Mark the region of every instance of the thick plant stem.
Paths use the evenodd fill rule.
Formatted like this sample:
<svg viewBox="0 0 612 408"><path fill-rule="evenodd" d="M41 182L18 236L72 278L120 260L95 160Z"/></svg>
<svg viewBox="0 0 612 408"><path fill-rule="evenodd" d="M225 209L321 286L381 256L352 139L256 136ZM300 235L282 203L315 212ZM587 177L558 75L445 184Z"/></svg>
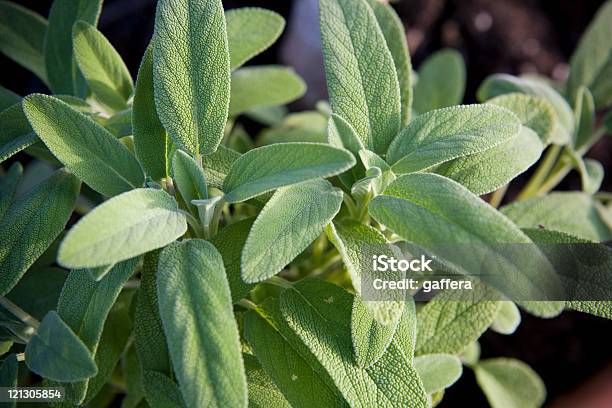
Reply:
<svg viewBox="0 0 612 408"><path fill-rule="evenodd" d="M517 197L517 202L528 198L536 194L541 185L549 174L561 152L562 146L556 145L552 145L548 150L545 156L536 171L527 184Z"/></svg>
<svg viewBox="0 0 612 408"><path fill-rule="evenodd" d="M0 296L0 305L6 309L12 314L25 324L35 329L37 329L40 325L39 321L9 300L5 296Z"/></svg>
<svg viewBox="0 0 612 408"><path fill-rule="evenodd" d="M549 192L557 186L567 175L571 171L573 167L571 164L567 164L558 166L554 169L548 179L544 182L542 184L538 190L537 189L536 195L541 195L545 194Z"/></svg>
<svg viewBox="0 0 612 408"><path fill-rule="evenodd" d="M494 192L491 196L491 200L490 198L489 204L495 208L498 208L502 201L508 189L509 184L505 184L507 185L501 187Z"/></svg>

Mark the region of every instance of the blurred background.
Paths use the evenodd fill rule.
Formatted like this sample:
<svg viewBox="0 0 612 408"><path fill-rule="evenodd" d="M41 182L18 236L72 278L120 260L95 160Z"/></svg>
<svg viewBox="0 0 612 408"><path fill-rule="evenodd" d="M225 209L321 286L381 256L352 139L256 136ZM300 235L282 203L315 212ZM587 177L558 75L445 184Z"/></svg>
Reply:
<svg viewBox="0 0 612 408"><path fill-rule="evenodd" d="M447 47L455 48L463 55L467 68L467 87L464 103L474 102L476 88L487 75L500 72L513 74L536 73L564 81L568 72L567 62L581 35L603 0L556 0L400 0L392 3L405 25L413 66L417 69L422 61L434 51ZM514 335L508 336L487 332L481 340L483 358L507 356L524 360L541 375L548 388L547 406L558 408L612 408L612 322L576 312L567 312L557 319L545 320L523 315L523 323ZM284 16L288 23L285 32L275 45L254 59L250 64L278 63L293 66L308 84L308 94L291 106L292 110L310 109L319 100L327 98L319 40L317 0L223 0L225 8L256 6L274 10ZM100 29L120 53L135 79L141 58L153 32L156 0L106 0L99 24ZM461 380L449 389L440 407L487 407L486 401L479 390L470 371L466 370ZM21 95L47 91L42 83L27 71L0 55L2 71L2 85ZM612 139L605 137L586 155L602 162L607 174L601 190L612 191ZM46 17L52 0L16 0ZM580 178L572 172L559 188L567 190L580 190ZM21 153L13 158L25 164L30 159ZM257 131L256 124L247 121L244 127ZM514 184L517 190L528 174ZM516 192L512 188L507 195L511 199Z"/></svg>

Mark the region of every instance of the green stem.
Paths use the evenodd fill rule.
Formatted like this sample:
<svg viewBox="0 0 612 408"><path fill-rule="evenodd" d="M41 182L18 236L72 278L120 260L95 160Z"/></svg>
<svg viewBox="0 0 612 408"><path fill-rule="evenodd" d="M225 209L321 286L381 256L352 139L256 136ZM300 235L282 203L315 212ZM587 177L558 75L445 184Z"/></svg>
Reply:
<svg viewBox="0 0 612 408"><path fill-rule="evenodd" d="M353 199L347 193L343 193L343 200L348 209L350 214L352 218L357 219L358 213L357 207Z"/></svg>
<svg viewBox="0 0 612 408"><path fill-rule="evenodd" d="M547 193L556 187L567 175L571 171L573 167L571 164L567 164L559 166L552 171L549 177L540 187L537 191L535 195L543 195Z"/></svg>
<svg viewBox="0 0 612 408"><path fill-rule="evenodd" d="M245 298L239 300L236 304L248 310L257 310L257 305L251 301Z"/></svg>
<svg viewBox="0 0 612 408"><path fill-rule="evenodd" d="M538 190L548 175L555 164L558 158L562 148L562 146L556 145L552 145L548 150L544 158L541 162L536 171L527 184L519 194L516 201L520 201L528 198L534 195Z"/></svg>
<svg viewBox="0 0 612 408"><path fill-rule="evenodd" d="M596 199L604 202L608 202L612 201L612 193L603 191L595 194L594 197Z"/></svg>
<svg viewBox="0 0 612 408"><path fill-rule="evenodd" d="M25 324L33 328L34 329L38 329L40 322L22 309L18 306L3 296L0 296L0 305L6 309L12 314Z"/></svg>
<svg viewBox="0 0 612 408"><path fill-rule="evenodd" d="M192 229L198 238L202 238L204 236L204 232L197 218L194 217L190 212L180 209L179 208L179 212L183 214L186 218L189 225Z"/></svg>
<svg viewBox="0 0 612 408"><path fill-rule="evenodd" d="M272 277L266 280L265 282L282 288L287 289L291 287L292 285L290 282L278 276L272 276Z"/></svg>
<svg viewBox="0 0 612 408"><path fill-rule="evenodd" d="M498 208L502 201L508 189L509 185L507 183L506 185L501 187L494 192L491 196L489 203L489 204L495 208Z"/></svg>

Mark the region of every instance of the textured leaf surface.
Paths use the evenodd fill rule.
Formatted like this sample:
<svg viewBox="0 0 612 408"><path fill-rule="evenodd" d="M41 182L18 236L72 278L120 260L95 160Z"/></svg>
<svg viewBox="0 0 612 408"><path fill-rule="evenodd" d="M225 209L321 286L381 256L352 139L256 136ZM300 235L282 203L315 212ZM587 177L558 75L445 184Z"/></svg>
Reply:
<svg viewBox="0 0 612 408"><path fill-rule="evenodd" d="M45 67L43 46L47 27L47 21L40 15L15 3L7 1L0 1L0 51L21 65L35 74L44 82L46 82L46 67Z"/></svg>
<svg viewBox="0 0 612 408"><path fill-rule="evenodd" d="M17 387L18 381L18 369L19 365L18 360L16 354L11 354L6 356L3 362L0 366L0 387L8 387L12 388ZM7 408L12 408L16 407L16 402L11 403L5 403Z"/></svg>
<svg viewBox="0 0 612 408"><path fill-rule="evenodd" d="M74 52L78 66L92 91L98 100L113 110L119 111L127 108L127 102L133 93L133 82L128 70L120 56L103 34L90 24L79 20L74 26L72 35Z"/></svg>
<svg viewBox="0 0 612 408"><path fill-rule="evenodd" d="M368 368L377 362L386 351L390 344L397 329L398 319L386 325L383 325L377 321L365 302L359 296L355 296L352 308L351 319L351 337L357 365L363 368Z"/></svg>
<svg viewBox="0 0 612 408"><path fill-rule="evenodd" d="M574 133L573 146L575 150L580 150L592 143L596 137L594 131L596 119L596 110L593 97L588 88L582 87L577 92L574 110L576 128Z"/></svg>
<svg viewBox="0 0 612 408"><path fill-rule="evenodd" d="M458 182L466 187L475 194L480 195L491 192L505 185L532 166L540 157L544 146L536 133L529 128L523 126L517 135L509 140L482 152L463 157L447 162L436 168L435 172Z"/></svg>
<svg viewBox="0 0 612 408"><path fill-rule="evenodd" d="M303 95L306 90L306 86L303 80L290 68L278 66L259 66L255 67L248 67L239 69L232 74L231 85L231 93L229 111L229 116L235 116L254 108L281 105L294 101Z"/></svg>
<svg viewBox="0 0 612 408"><path fill-rule="evenodd" d="M113 198L97 207L83 218L70 230L59 249L58 262L65 266L74 268L103 266L128 259L154 249L162 247L183 235L187 229L185 216L179 212L177 203L173 198L162 190L136 189Z"/></svg>
<svg viewBox="0 0 612 408"><path fill-rule="evenodd" d="M0 112L0 162L5 160L36 142L37 138L22 110L20 102Z"/></svg>
<svg viewBox="0 0 612 408"><path fill-rule="evenodd" d="M342 191L324 180L314 180L309 182L283 188L278 190L267 203L257 218L249 234L242 252L241 265L241 271L243 280L250 283L260 282L278 273L317 238L327 225L338 212L342 203Z"/></svg>
<svg viewBox="0 0 612 408"><path fill-rule="evenodd" d="M606 211L589 194L577 192L555 192L543 197L535 197L524 201L511 204L502 208L501 212L522 228L535 228L541 225L547 229L555 230L575 235L582 238L600 242L612 239L612 231L606 222Z"/></svg>
<svg viewBox="0 0 612 408"><path fill-rule="evenodd" d="M285 143L266 146L254 149L239 157L233 164L223 183L223 189L226 193L225 200L230 203L243 201L269 191L285 186L317 178L329 177L343 172L355 164L355 159L349 152L322 144L306 143Z"/></svg>
<svg viewBox="0 0 612 408"><path fill-rule="evenodd" d="M348 405L337 392L328 375L318 361L309 354L303 355L305 347L288 326L281 314L278 299L270 299L258 306L257 311L248 312L245 319L245 336L255 353L263 368L283 393L286 399L294 406L309 408L328 407L344 407ZM316 395L311 391L316 389Z"/></svg>
<svg viewBox="0 0 612 408"><path fill-rule="evenodd" d="M506 334L513 334L521 322L521 315L517 306L512 301L502 301L498 312L494 320L491 325L491 329L497 333Z"/></svg>
<svg viewBox="0 0 612 408"><path fill-rule="evenodd" d="M153 68L152 47L148 46L139 69L133 103L132 123L135 153L146 174L156 180L166 177L168 173L170 158L168 157L169 141L165 130L161 123L156 110L154 99Z"/></svg>
<svg viewBox="0 0 612 408"><path fill-rule="evenodd" d="M73 52L72 33L73 25L79 20L96 25L102 6L102 0L54 0L49 13L49 23L44 42L44 53L47 76L53 93L71 95L84 96L84 80L78 71Z"/></svg>
<svg viewBox="0 0 612 408"><path fill-rule="evenodd" d="M15 104L20 102L21 98L20 96L6 88L0 85L0 112Z"/></svg>
<svg viewBox="0 0 612 408"><path fill-rule="evenodd" d="M407 44L405 30L402 22L392 6L378 0L369 0L369 4L374 13L392 57L397 74L400 92L401 102L401 129L405 126L410 119L412 106L412 85L411 81L412 69L410 57Z"/></svg>
<svg viewBox="0 0 612 408"><path fill-rule="evenodd" d="M112 196L141 186L144 179L141 167L128 149L104 128L58 99L40 94L34 94L23 99L23 107L29 121L36 133L57 158L77 176L95 190L107 196Z"/></svg>
<svg viewBox="0 0 612 408"><path fill-rule="evenodd" d="M506 109L485 105L468 105L464 106L446 108L429 112L421 115L414 119L393 141L387 154L387 162L393 163L393 171L400 173L404 173L426 169L449 160L483 151L509 140L519 132L520 124L517 117Z"/></svg>
<svg viewBox="0 0 612 408"><path fill-rule="evenodd" d="M233 407L247 407L247 389L240 348L239 333L233 316L231 296L223 265L223 260L212 244L201 240L190 240L172 244L165 248L160 255L157 286L160 312L174 369L186 406Z"/></svg>
<svg viewBox="0 0 612 408"><path fill-rule="evenodd" d="M153 69L155 100L160 119L177 146L193 154L209 154L214 152L222 139L228 112L230 88L230 60L223 8L220 0L202 0L198 1L178 0L163 0L158 3L155 24L155 32L153 44Z"/></svg>
<svg viewBox="0 0 612 408"><path fill-rule="evenodd" d="M203 157L203 166L205 174L205 178L209 186L222 189L224 181L233 164L241 155L237 152L222 145L220 145L215 153Z"/></svg>
<svg viewBox="0 0 612 408"><path fill-rule="evenodd" d="M184 407L182 396L178 387L170 378L163 374L152 370L145 370L143 373L143 385L146 399L150 406L157 406L165 408L179 408Z"/></svg>
<svg viewBox="0 0 612 408"><path fill-rule="evenodd" d="M414 102L413 109L418 114L424 113L433 110L458 105L462 102L465 90L465 84L466 78L465 65L461 55L458 51L450 49L444 49L433 54L423 62L418 71L418 79L414 91Z"/></svg>
<svg viewBox="0 0 612 408"><path fill-rule="evenodd" d="M10 291L26 271L34 262L49 247L64 228L72 212L78 193L80 185L76 178L63 170L59 170L48 179L20 197L9 207L0 223L0 270L4 273L0 274L0 294L3 295Z"/></svg>
<svg viewBox="0 0 612 408"><path fill-rule="evenodd" d="M505 358L498 358L480 361L474 368L477 381L485 394L489 402L493 408L536 408L541 406L544 402L546 394L545 386L540 378L531 368L521 361Z"/></svg>
<svg viewBox="0 0 612 408"><path fill-rule="evenodd" d="M230 65L232 70L239 67L252 58L266 49L277 40L284 28L285 22L282 16L275 12L261 8L253 7L246 7L229 10L225 13L230 59Z"/></svg>
<svg viewBox="0 0 612 408"><path fill-rule="evenodd" d="M603 108L612 104L612 46L609 41L612 36L612 27L610 23L612 19L612 2L608 1L602 6L582 37L570 61L570 73L567 84L567 89L570 100L574 100L580 86L584 85L592 91L597 108Z"/></svg>
<svg viewBox="0 0 612 408"><path fill-rule="evenodd" d="M55 311L51 311L47 315L26 347L26 364L31 371L45 378L52 380L69 382L82 380L94 376L97 372L97 367L88 349L83 343L63 321Z"/></svg>
<svg viewBox="0 0 612 408"><path fill-rule="evenodd" d="M418 314L416 355L441 353L456 354L460 353L471 343L479 338L489 326L495 317L500 307L499 302L485 300L491 298L492 292L484 288L465 296L460 300L453 300L449 292L440 294L422 308Z"/></svg>
<svg viewBox="0 0 612 408"><path fill-rule="evenodd" d="M249 406L255 408L290 408L291 406L277 387L263 369L255 357L248 354L243 354L248 386Z"/></svg>
<svg viewBox="0 0 612 408"><path fill-rule="evenodd" d="M327 83L332 110L346 119L354 128L366 147L380 154L384 152L400 128L401 114L400 89L392 55L386 45L385 39L372 10L364 0L321 0L319 3L321 34Z"/></svg>
<svg viewBox="0 0 612 408"><path fill-rule="evenodd" d="M457 381L460 377L462 373L462 367L461 362L458 357L448 354L428 354L419 356L414 359L414 365L420 377L426 392L429 394L445 389Z"/></svg>
<svg viewBox="0 0 612 408"><path fill-rule="evenodd" d="M391 407L399 406L422 407L428 406L426 395L420 380L410 360L402 349L400 341L394 339L387 351L375 365L365 370L357 367L354 363L350 338L350 317L353 301L353 296L340 287L314 279L306 279L295 284L281 294L281 311L289 326L328 372L338 389L351 406L368 406Z"/></svg>
<svg viewBox="0 0 612 408"><path fill-rule="evenodd" d="M26 311L32 316L37 319L42 320L49 311L56 309L58 300L63 286L67 276L67 272L62 269L54 267L40 267L32 266L26 273L17 284L5 297Z"/></svg>
<svg viewBox="0 0 612 408"><path fill-rule="evenodd" d="M235 223L224 228L217 233L210 241L216 248L222 256L225 269L231 292L233 303L245 297L253 287L255 285L249 284L244 282L241 276L241 255L250 230L254 220L250 218Z"/></svg>
<svg viewBox="0 0 612 408"><path fill-rule="evenodd" d="M553 106L545 98L538 96L519 93L510 93L495 97L487 101L487 103L497 105L505 108L515 113L523 125L528 127L537 133L543 143L548 144L551 140L556 130L557 125L557 117Z"/></svg>
<svg viewBox="0 0 612 408"><path fill-rule="evenodd" d="M18 187L22 177L23 171L22 165L18 162L11 165L5 173L0 176L0 221L1 221L12 202L17 192Z"/></svg>
<svg viewBox="0 0 612 408"><path fill-rule="evenodd" d="M190 156L181 150L177 150L174 155L173 160L173 176L177 187L185 203L197 214L197 208L192 204L192 200L199 200L208 198L207 188L202 167Z"/></svg>

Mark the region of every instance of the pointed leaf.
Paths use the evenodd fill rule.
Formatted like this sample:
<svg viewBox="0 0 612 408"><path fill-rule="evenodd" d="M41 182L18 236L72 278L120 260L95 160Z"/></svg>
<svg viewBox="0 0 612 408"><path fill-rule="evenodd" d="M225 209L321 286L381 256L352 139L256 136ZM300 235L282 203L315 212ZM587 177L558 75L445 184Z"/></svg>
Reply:
<svg viewBox="0 0 612 408"><path fill-rule="evenodd" d="M612 81L610 77L612 70L612 47L609 40L612 36L612 29L610 23L612 19L612 2L607 1L598 11L595 17L583 35L570 61L570 73L567 83L567 91L570 100L574 100L581 85L585 86L592 90L595 104L598 109L604 108L612 104Z"/></svg>
<svg viewBox="0 0 612 408"><path fill-rule="evenodd" d="M427 393L431 394L449 387L459 379L462 373L462 368L461 361L456 356L448 354L426 354L415 358L414 363L416 369Z"/></svg>
<svg viewBox="0 0 612 408"><path fill-rule="evenodd" d="M418 71L418 79L414 91L414 104L413 109L418 114L424 113L433 110L458 105L462 102L465 90L466 77L465 64L461 55L458 51L450 49L444 49L433 54L423 62Z"/></svg>
<svg viewBox="0 0 612 408"><path fill-rule="evenodd" d="M203 170L201 166L189 155L181 150L177 150L174 155L172 163L173 175L177 187L184 201L195 214L197 214L197 208L192 204L192 200L201 200L209 198Z"/></svg>
<svg viewBox="0 0 612 408"><path fill-rule="evenodd" d="M273 106L285 104L293 101L301 97L306 92L306 86L303 80L290 67L272 66L262 66L241 68L232 74L231 85L231 92L229 112L229 116L232 117L258 107Z"/></svg>
<svg viewBox="0 0 612 408"><path fill-rule="evenodd" d="M493 408L536 408L541 406L544 402L546 395L545 387L539 376L531 368L521 361L507 358L496 358L487 360L480 361L474 368L477 381L487 398Z"/></svg>
<svg viewBox="0 0 612 408"><path fill-rule="evenodd" d="M250 232L242 252L241 265L241 273L244 281L250 283L260 282L278 273L317 238L326 226L338 212L342 203L342 191L334 187L328 182L324 180L315 180L279 189L272 197L258 216Z"/></svg>
<svg viewBox="0 0 612 408"><path fill-rule="evenodd" d="M588 88L580 87L577 92L574 112L575 116L576 128L574 135L573 146L575 150L580 150L591 145L595 140L596 134L594 133L596 117L595 116L596 111L593 97Z"/></svg>
<svg viewBox="0 0 612 408"><path fill-rule="evenodd" d="M393 141L387 154L387 161L393 164L393 170L397 173L406 173L426 169L441 163L460 157L480 152L489 149L509 140L519 132L520 124L517 117L509 111L500 107L485 105L468 105L441 109L422 114L413 120Z"/></svg>
<svg viewBox="0 0 612 408"><path fill-rule="evenodd" d="M136 155L146 174L155 180L159 180L168 175L170 157L169 159L168 152L170 142L157 114L154 98L152 45L149 45L143 57L137 78L133 104L132 124L134 140L134 144Z"/></svg>
<svg viewBox="0 0 612 408"><path fill-rule="evenodd" d="M266 9L255 7L245 7L225 11L230 60L230 65L232 70L236 69L255 56L265 50L276 41L284 29L285 21L282 16L275 12Z"/></svg>
<svg viewBox="0 0 612 408"><path fill-rule="evenodd" d="M134 89L132 78L125 64L110 42L92 25L83 21L76 21L72 33L72 38L75 57L79 68L96 98L105 105L114 110L119 111L127 108L127 101L132 96Z"/></svg>
<svg viewBox="0 0 612 408"><path fill-rule="evenodd" d="M230 203L241 202L277 188L317 178L329 177L343 172L355 164L355 159L349 152L322 144L308 143L284 143L266 146L254 149L239 157L233 164L223 183L223 189L226 193L225 201Z"/></svg>
<svg viewBox="0 0 612 408"><path fill-rule="evenodd" d="M223 8L220 0L161 0L157 7L153 48L153 72L156 106L161 121L177 146L193 154L209 154L214 152L222 139L228 112L230 88L230 60Z"/></svg>
<svg viewBox="0 0 612 408"><path fill-rule="evenodd" d="M141 186L144 178L141 167L127 148L105 129L84 115L78 112L65 103L53 97L40 94L33 94L23 99L23 107L27 117L36 133L57 158L76 175L95 190L107 196L112 196Z"/></svg>
<svg viewBox="0 0 612 408"><path fill-rule="evenodd" d="M319 0L321 34L327 83L332 110L347 120L355 129L359 137L367 148L380 154L384 153L393 138L399 130L401 119L400 89L393 59L373 11L364 0Z"/></svg>
<svg viewBox="0 0 612 408"><path fill-rule="evenodd" d="M26 357L26 364L31 371L45 378L56 381L70 382L83 380L94 376L97 372L97 367L88 349L83 343L63 321L55 311L51 311L47 315L26 347L25 353Z"/></svg>
<svg viewBox="0 0 612 408"><path fill-rule="evenodd" d="M44 42L44 58L49 84L54 94L62 94L84 96L85 82L77 68L73 52L72 33L73 24L81 20L94 25L97 23L102 5L102 0L54 0L49 13L49 23Z"/></svg>
<svg viewBox="0 0 612 408"><path fill-rule="evenodd" d="M49 247L64 228L72 212L78 193L80 185L76 178L63 170L59 170L46 180L18 198L7 210L4 217L0 223L0 268L3 272L0 276L0 295L4 295L12 289L26 271L34 262Z"/></svg>
<svg viewBox="0 0 612 408"><path fill-rule="evenodd" d="M176 201L162 190L144 189L137 189L112 198L96 208L79 221L67 234L59 249L58 262L66 267L83 268L102 266L122 261L152 250L163 247L183 235L187 229L185 216L180 213Z"/></svg>
<svg viewBox="0 0 612 408"><path fill-rule="evenodd" d="M174 369L186 406L247 407L247 389L240 348L239 333L233 316L231 296L223 265L223 260L212 244L202 240L191 240L169 245L161 253L159 262L157 288L160 312Z"/></svg>
<svg viewBox="0 0 612 408"><path fill-rule="evenodd" d="M35 74L44 82L46 82L46 71L43 52L44 39L47 28L47 21L40 15L15 3L7 1L0 1L0 51L10 58Z"/></svg>

